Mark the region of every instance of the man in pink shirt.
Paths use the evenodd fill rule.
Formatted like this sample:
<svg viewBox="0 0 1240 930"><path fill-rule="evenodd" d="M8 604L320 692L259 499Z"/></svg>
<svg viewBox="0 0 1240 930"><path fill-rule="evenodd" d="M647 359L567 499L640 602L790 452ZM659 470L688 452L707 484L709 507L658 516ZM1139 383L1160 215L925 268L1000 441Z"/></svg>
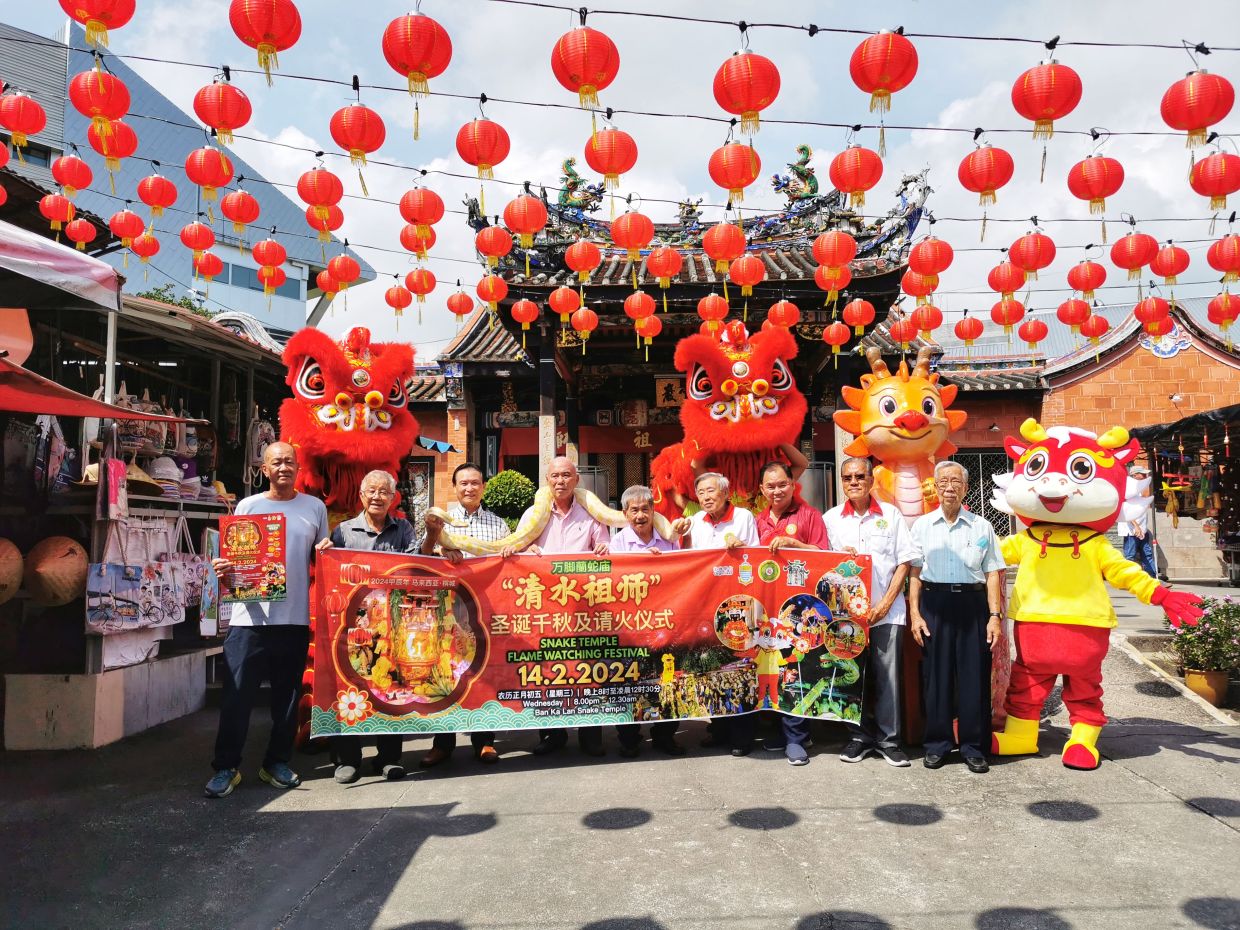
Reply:
<svg viewBox="0 0 1240 930"><path fill-rule="evenodd" d="M580 478L576 465L566 457L556 457L551 461L546 480L553 494L550 517L538 539L522 552L536 555L581 554L608 555L610 531L594 518L576 501L575 494ZM578 743L583 753L593 756L604 756L601 726L578 728ZM562 728L540 730L540 740L533 753L543 755L562 749L567 744L567 731ZM519 527L532 518L533 507L522 515ZM503 554L512 554L507 547Z"/></svg>

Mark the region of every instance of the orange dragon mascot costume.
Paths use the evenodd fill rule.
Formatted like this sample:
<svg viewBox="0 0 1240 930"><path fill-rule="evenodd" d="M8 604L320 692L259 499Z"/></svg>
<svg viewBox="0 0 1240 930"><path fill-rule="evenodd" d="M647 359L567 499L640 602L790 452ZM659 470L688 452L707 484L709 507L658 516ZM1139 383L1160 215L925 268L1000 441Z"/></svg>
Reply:
<svg viewBox="0 0 1240 930"><path fill-rule="evenodd" d="M1001 756L1037 753L1040 711L1058 676L1063 675L1063 700L1069 711L1071 733L1061 755L1065 767L1090 771L1100 764L1096 742L1106 718L1103 712L1102 663L1117 619L1103 582L1131 591L1141 602L1161 606L1173 625L1195 624L1202 613L1197 595L1169 590L1117 552L1104 536L1125 506L1126 465L1137 456L1140 444L1119 426L1100 435L1070 427L1044 428L1030 418L1021 427L1023 442L1008 436L1004 443L1015 464L1014 472L995 477L995 506L1016 516L1025 530L1005 538L1000 546L1007 562L1018 567L1011 610L1017 654L1006 699L1007 720L1004 730L993 735L992 752Z"/></svg>

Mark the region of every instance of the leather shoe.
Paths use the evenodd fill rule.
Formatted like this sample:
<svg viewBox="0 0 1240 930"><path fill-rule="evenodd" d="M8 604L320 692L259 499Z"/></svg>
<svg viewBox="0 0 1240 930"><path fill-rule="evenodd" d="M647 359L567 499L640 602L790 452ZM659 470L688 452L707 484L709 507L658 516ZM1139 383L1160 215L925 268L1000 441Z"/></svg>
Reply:
<svg viewBox="0 0 1240 930"><path fill-rule="evenodd" d="M475 755L478 762L484 764L493 764L498 763L500 757L494 746L486 745L477 749Z"/></svg>
<svg viewBox="0 0 1240 930"><path fill-rule="evenodd" d="M674 738L668 738L666 739L656 739L652 740L652 745L659 751L670 756L685 756L686 750L676 742Z"/></svg>
<svg viewBox="0 0 1240 930"><path fill-rule="evenodd" d="M732 757L743 757L749 755L752 747L734 747L730 750Z"/></svg>
<svg viewBox="0 0 1240 930"><path fill-rule="evenodd" d="M587 756L596 757L603 757L606 753L604 748L601 742L596 743L591 741L579 742L580 751Z"/></svg>
<svg viewBox="0 0 1240 930"><path fill-rule="evenodd" d="M945 754L926 753L923 760L924 767L928 769L939 769L945 764L946 758Z"/></svg>
<svg viewBox="0 0 1240 930"><path fill-rule="evenodd" d="M432 747L423 757L418 765L422 768L431 768L447 761L450 757L451 753L437 747Z"/></svg>
<svg viewBox="0 0 1240 930"><path fill-rule="evenodd" d="M566 744L566 737L561 736L561 738L551 737L540 739L539 743L532 750L535 755L545 755L563 749Z"/></svg>
<svg viewBox="0 0 1240 930"><path fill-rule="evenodd" d="M981 774L989 771L989 765L986 759L980 756L965 756L964 761L969 770L974 773Z"/></svg>
<svg viewBox="0 0 1240 930"><path fill-rule="evenodd" d="M618 752L621 757L630 759L639 757L640 749L638 745L623 745L619 748Z"/></svg>

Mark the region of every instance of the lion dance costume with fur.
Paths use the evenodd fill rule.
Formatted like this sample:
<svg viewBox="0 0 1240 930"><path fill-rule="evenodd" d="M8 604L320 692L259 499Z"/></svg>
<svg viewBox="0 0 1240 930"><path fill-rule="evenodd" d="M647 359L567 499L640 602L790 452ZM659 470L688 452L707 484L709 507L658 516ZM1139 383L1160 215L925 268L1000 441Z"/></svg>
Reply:
<svg viewBox="0 0 1240 930"><path fill-rule="evenodd" d="M1201 612L1197 595L1169 590L1115 550L1104 535L1122 512L1127 484L1126 465L1136 457L1140 445L1123 428L1115 427L1100 435L1070 427L1044 428L1031 418L1020 427L1023 440L1005 439L1006 452L1016 462L1013 473L995 476L995 506L1016 516L1025 531L1005 538L1000 546L1007 563L1018 566L1011 612L1017 653L1006 698L1007 722L1003 731L993 735L992 751L1000 756L1037 753L1040 711L1058 676L1063 675L1063 700L1069 712L1071 733L1061 755L1065 767L1092 771L1100 764L1096 742L1106 718L1103 712L1102 663L1117 619L1103 582L1131 591L1141 602L1161 606L1173 625L1195 624Z"/></svg>

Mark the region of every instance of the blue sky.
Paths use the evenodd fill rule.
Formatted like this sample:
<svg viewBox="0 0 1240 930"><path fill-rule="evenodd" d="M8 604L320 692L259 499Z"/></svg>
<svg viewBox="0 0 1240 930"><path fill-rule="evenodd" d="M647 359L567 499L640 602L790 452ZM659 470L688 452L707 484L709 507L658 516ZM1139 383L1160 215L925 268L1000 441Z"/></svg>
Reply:
<svg viewBox="0 0 1240 930"><path fill-rule="evenodd" d="M1179 5L1173 12L1155 2L889 3L876 8L853 3L765 2L608 3L606 9L647 10L728 20L760 17L763 21L873 30L903 25L906 31L1129 42L1240 42L1240 17L1226 0ZM1003 218L1088 218L1088 207L1067 193L1067 168L1094 149L1085 138L1060 134L1050 141L1045 184L1037 181L1041 146L1024 133L991 135L1017 159L1016 178L1000 194L984 244L978 242L979 206L956 180L957 165L973 144L965 134L888 130L884 178L867 202L867 213L887 210L900 175L929 166L937 233L958 248L956 262L942 277L939 303L951 324L966 306L985 314L993 300L984 275L1027 224L993 222ZM484 0L424 0L420 9L442 22L454 41L453 61L431 90L559 103L576 101L551 75L548 56L556 39L577 21L566 11L537 9ZM588 22L613 37L622 55L619 77L600 97L607 107L723 116L710 92L714 70L740 43L736 27L605 15L601 6ZM895 97L889 124L1023 129L1008 97L1015 77L1045 56L1038 45L915 38L921 64L915 82ZM1179 137L1116 136L1102 150L1125 164L1126 185L1107 205L1112 221L1129 212L1155 238L1183 240L1194 261L1176 292L1186 296L1216 293L1217 277L1203 257L1211 224L1206 205L1187 185L1189 157ZM1106 48L1062 47L1056 56L1082 74L1083 102L1058 128L1163 131L1158 103L1165 89L1192 67L1185 52ZM861 37L754 27L748 45L777 62L783 85L770 117L849 123L872 121L867 98L848 79L847 59ZM403 85L379 52L383 28L407 5L383 2L343 4L300 0L304 31L298 45L279 56L281 72L393 86ZM657 220L669 218L675 207L649 200L690 196L723 202L704 170L710 151L723 142L722 124L629 115L615 121L636 139L640 155L620 192L649 198L644 210ZM412 104L405 93L367 90L361 99L384 115L389 135L378 157L409 169L371 167L365 174L371 195L397 201L419 168L465 173L452 142L458 127L478 112L475 102L438 97L421 102L421 140L412 141ZM135 20L111 36L113 52L252 68L255 53L235 38L227 22L227 0L141 0ZM377 282L350 291L349 309L323 321L333 333L362 322L382 337L398 336L382 291L414 266L410 256L364 248L399 249L397 208L365 199L346 159L327 159L346 184L344 232L382 275ZM335 149L326 127L333 111L354 99L347 87L277 77L271 89L255 74L234 81L249 95L256 113L242 133L306 148ZM486 115L507 127L514 151L495 173L503 180L557 183L563 157L580 156L591 128L584 111L489 104ZM469 290L480 274L462 214L450 212L439 225L429 265L440 281L419 328L407 312L398 337L416 343L420 361L429 362L456 328L443 303L459 277ZM766 175L783 168L800 142L810 144L825 188L827 163L846 143L842 129L767 125L754 137ZM1098 223L1043 223L1061 248L1056 263L1041 275L1029 306L1049 312L1065 297L1064 273L1098 237ZM306 152L238 140L236 150L273 180L292 182L313 160ZM211 80L210 70L129 61L189 114L194 90ZM6 22L48 36L64 22L57 4L46 0L6 11ZM453 210L478 184L431 175L427 181ZM1202 64L1240 84L1240 52L1218 52ZM777 209L783 201L763 179L746 198L745 209ZM488 185L488 212L500 209L516 188ZM1135 288L1106 291L1108 303L1135 299ZM1220 127L1224 133L1240 131L1240 110ZM876 148L876 131L863 131L858 141ZM1113 267L1108 283L1121 283ZM1111 222L1112 240L1123 232Z"/></svg>

